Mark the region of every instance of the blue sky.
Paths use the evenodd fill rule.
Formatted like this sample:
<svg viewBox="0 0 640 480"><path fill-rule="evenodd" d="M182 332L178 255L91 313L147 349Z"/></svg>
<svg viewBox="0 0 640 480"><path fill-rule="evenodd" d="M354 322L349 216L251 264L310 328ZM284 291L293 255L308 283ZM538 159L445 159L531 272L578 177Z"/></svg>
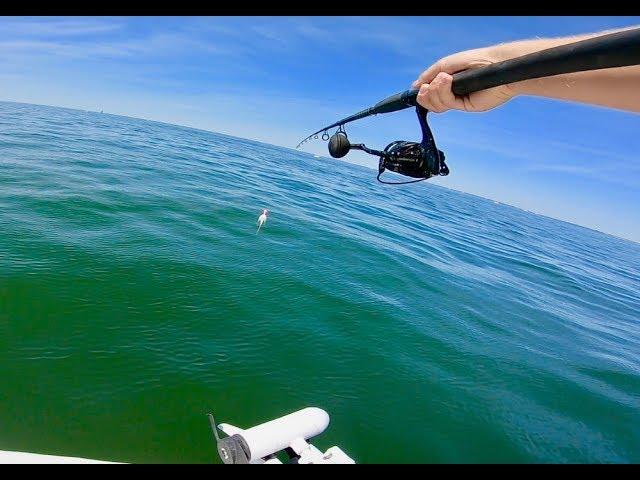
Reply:
<svg viewBox="0 0 640 480"><path fill-rule="evenodd" d="M177 17L45 17L1 17L0 22L0 100L32 103L96 110L190 126L291 147L310 132L372 104L386 96L407 88L422 70L442 56L462 50L525 38L569 35L640 24L640 17ZM429 181L640 242L640 115L547 99L522 97L487 113L450 112L431 115L431 125L440 149L445 150L452 175ZM419 130L412 110L362 120L348 128L351 138L378 149L395 139L419 139ZM306 152L326 155L326 142L317 141L305 144ZM348 160L375 168L376 159L355 153Z"/></svg>

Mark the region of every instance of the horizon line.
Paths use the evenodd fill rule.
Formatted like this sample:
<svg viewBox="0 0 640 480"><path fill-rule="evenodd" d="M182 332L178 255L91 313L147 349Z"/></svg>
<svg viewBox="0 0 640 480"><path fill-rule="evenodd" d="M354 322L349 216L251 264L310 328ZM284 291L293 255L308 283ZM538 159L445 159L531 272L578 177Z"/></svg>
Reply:
<svg viewBox="0 0 640 480"><path fill-rule="evenodd" d="M316 155L298 149L282 145L270 143L252 138L240 137L235 135L197 127L147 118L113 113L104 113L104 108L99 111L72 107L5 100L0 100L0 103L11 103L25 105L31 105L41 107L57 108L83 112L87 112L103 114L121 117L129 119L146 121L176 127L180 127L223 136L245 141L249 141L264 145L291 150L299 154L311 156ZM618 240L629 242L635 245L640 245L640 239L636 240L631 238L623 237L591 227L526 209L488 197L429 182L429 186L441 188L458 193L468 195L488 201L494 202L531 214L585 229L614 238ZM375 168L359 163L343 160L341 163L364 168L375 171ZM319 158L334 160L333 158L323 156L319 156Z"/></svg>

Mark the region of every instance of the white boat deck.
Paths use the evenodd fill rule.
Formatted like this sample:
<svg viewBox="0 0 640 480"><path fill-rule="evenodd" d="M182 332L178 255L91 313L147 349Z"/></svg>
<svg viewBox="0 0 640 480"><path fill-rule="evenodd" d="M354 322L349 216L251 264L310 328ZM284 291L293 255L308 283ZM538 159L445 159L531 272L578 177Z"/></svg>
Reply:
<svg viewBox="0 0 640 480"><path fill-rule="evenodd" d="M5 451L0 451L0 464L93 464L116 463L118 462L112 462L81 458L39 454L25 452Z"/></svg>

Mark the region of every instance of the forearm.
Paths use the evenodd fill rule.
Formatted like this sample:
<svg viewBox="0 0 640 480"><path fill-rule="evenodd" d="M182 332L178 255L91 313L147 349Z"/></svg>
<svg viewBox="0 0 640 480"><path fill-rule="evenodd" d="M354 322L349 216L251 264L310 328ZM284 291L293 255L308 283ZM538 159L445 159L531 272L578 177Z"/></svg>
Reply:
<svg viewBox="0 0 640 480"><path fill-rule="evenodd" d="M525 95L540 96L599 105L607 107L640 112L640 66L622 67L565 74L536 79L527 80L508 85L514 95ZM537 39L514 42L495 46L496 51L495 55L502 60L513 58L546 49L574 42L636 27L631 27L623 29L554 39Z"/></svg>
<svg viewBox="0 0 640 480"><path fill-rule="evenodd" d="M572 73L514 83L510 86L516 95L525 95L540 96L592 104L640 113L640 66L623 67Z"/></svg>

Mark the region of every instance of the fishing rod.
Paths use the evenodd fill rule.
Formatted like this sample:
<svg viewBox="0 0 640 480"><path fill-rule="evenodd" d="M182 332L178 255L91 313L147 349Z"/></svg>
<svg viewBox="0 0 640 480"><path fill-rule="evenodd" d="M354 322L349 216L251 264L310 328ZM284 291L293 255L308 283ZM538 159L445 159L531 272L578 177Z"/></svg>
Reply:
<svg viewBox="0 0 640 480"><path fill-rule="evenodd" d="M438 149L427 121L428 110L417 103L418 89L401 92L386 98L375 105L318 130L301 141L296 148L321 134L324 141L329 141L328 148L332 158L342 158L351 150L360 150L379 158L378 181L390 184L411 183L424 180L437 175L449 175L449 169L446 165L444 153ZM462 71L453 75L452 91L455 95L462 96L490 88L525 80L576 72L621 67L640 64L640 28L608 34L547 49L479 68ZM374 115L404 110L415 106L422 135L421 142L393 141L382 151L369 148L362 144L351 144L344 128L345 124ZM416 179L408 182L387 182L379 179L386 169ZM336 126L337 130L331 137L328 131Z"/></svg>

